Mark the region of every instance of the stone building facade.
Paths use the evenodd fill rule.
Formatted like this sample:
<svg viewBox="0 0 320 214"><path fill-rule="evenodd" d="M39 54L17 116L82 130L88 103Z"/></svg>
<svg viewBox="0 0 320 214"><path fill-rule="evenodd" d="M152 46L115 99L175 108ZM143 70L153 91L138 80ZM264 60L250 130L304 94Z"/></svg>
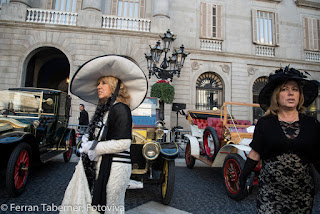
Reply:
<svg viewBox="0 0 320 214"><path fill-rule="evenodd" d="M107 54L119 54L131 57L135 60L148 76L147 63L144 54L150 51L149 45L153 46L168 28L177 36L171 49L179 49L180 45L184 44L186 52L190 53L186 59L180 78L174 77L172 83L175 88L175 103L186 103L186 109L210 109L215 106L219 107L224 101L243 102L256 102L258 92L265 83L270 72L288 64L292 67L306 71L315 79L320 80L320 0L172 0L4 0L0 0L1 5L0 16L0 88L31 86L32 87L47 87L68 91L68 81L82 64L95 57ZM77 124L79 103L84 103L91 116L95 106L86 103L73 96L72 115L70 123ZM165 121L168 128L176 124L176 113L171 111L171 105L165 104ZM232 113L243 119L253 120L255 116L253 110L244 110L234 108ZM319 119L320 98L307 110ZM179 124L188 129L184 116L179 116ZM149 87L158 80L153 76L149 81Z"/></svg>

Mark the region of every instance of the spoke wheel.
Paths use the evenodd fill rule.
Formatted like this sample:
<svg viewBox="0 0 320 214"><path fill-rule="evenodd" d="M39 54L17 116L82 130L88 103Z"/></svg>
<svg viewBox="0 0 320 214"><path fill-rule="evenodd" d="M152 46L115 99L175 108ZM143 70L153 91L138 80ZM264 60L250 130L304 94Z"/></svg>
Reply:
<svg viewBox="0 0 320 214"><path fill-rule="evenodd" d="M219 141L218 136L215 129L209 126L207 127L206 128L204 132L203 139L204 148L206 153L206 154L210 160L214 160L217 154L220 149L220 145Z"/></svg>
<svg viewBox="0 0 320 214"><path fill-rule="evenodd" d="M14 197L19 195L22 193L26 186L29 173L29 169L31 164L31 148L29 144L25 143L20 143L13 151L10 156L7 166L6 179L6 187L9 195Z"/></svg>
<svg viewBox="0 0 320 214"><path fill-rule="evenodd" d="M163 165L162 173L161 175L162 179L161 184L161 191L162 203L166 205L168 205L170 202L171 201L174 189L175 177L175 164L174 160L164 160Z"/></svg>
<svg viewBox="0 0 320 214"><path fill-rule="evenodd" d="M189 169L192 169L193 168L195 163L195 159L191 154L191 146L189 141L186 146L185 153L185 158L186 164Z"/></svg>
<svg viewBox="0 0 320 214"><path fill-rule="evenodd" d="M73 149L73 138L71 133L70 133L67 138L66 143L66 147L69 149L64 153L63 154L64 160L65 162L69 162L71 158Z"/></svg>
<svg viewBox="0 0 320 214"><path fill-rule="evenodd" d="M240 200L240 187L239 189L240 184L239 177L240 179L241 170L243 167L245 162L239 154L229 154L226 158L224 162L223 169L223 175L225 182L225 188L228 196L233 199L236 200Z"/></svg>

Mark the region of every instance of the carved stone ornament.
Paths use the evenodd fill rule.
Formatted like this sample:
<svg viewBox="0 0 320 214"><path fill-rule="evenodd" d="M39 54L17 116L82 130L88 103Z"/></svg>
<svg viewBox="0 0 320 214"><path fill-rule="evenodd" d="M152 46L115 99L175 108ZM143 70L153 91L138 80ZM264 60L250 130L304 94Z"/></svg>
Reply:
<svg viewBox="0 0 320 214"><path fill-rule="evenodd" d="M254 75L258 69L257 69L253 67L249 67L248 70L247 70L249 75Z"/></svg>
<svg viewBox="0 0 320 214"><path fill-rule="evenodd" d="M223 64L225 65L220 65L222 71L228 74L229 74L230 70L230 69L229 65Z"/></svg>
<svg viewBox="0 0 320 214"><path fill-rule="evenodd" d="M200 64L197 62L192 62L191 66L193 70L198 70L200 68Z"/></svg>

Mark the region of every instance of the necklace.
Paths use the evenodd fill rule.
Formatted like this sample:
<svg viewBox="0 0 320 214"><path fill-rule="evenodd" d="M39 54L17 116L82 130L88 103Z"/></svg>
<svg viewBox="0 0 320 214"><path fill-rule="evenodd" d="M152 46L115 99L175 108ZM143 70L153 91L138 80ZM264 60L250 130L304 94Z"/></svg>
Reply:
<svg viewBox="0 0 320 214"><path fill-rule="evenodd" d="M299 117L299 113L296 118L292 121L290 122L282 119L280 115L277 116L279 116L279 120L285 122L289 124L291 124L297 121Z"/></svg>

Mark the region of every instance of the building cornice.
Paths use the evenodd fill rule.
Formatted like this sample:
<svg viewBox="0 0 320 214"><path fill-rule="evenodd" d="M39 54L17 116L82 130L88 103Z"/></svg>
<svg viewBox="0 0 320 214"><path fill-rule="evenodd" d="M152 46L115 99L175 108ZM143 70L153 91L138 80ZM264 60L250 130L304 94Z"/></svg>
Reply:
<svg viewBox="0 0 320 214"><path fill-rule="evenodd" d="M296 0L295 2L298 7L306 7L316 9L320 9L320 3L313 2L306 0Z"/></svg>

